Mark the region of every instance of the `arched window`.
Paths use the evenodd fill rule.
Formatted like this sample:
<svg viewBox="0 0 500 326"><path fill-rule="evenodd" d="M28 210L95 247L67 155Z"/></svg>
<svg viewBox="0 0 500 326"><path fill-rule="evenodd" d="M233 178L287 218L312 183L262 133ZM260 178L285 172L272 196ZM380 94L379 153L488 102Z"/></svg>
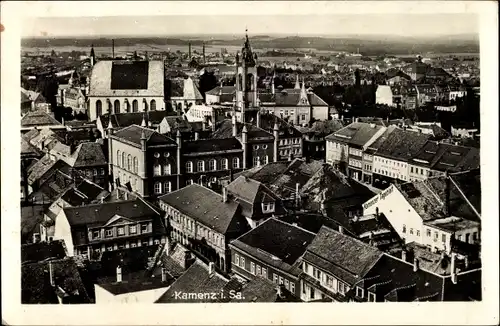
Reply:
<svg viewBox="0 0 500 326"><path fill-rule="evenodd" d="M197 171L200 172L204 172L205 170L205 162L203 161L198 161L197 166Z"/></svg>
<svg viewBox="0 0 500 326"><path fill-rule="evenodd" d="M216 160L215 159L211 159L209 162L209 170L211 171L215 171L217 168L216 164Z"/></svg>
<svg viewBox="0 0 500 326"><path fill-rule="evenodd" d="M114 103L114 112L115 114L119 114L120 112L120 102L119 100L115 100Z"/></svg>
<svg viewBox="0 0 500 326"><path fill-rule="evenodd" d="M119 167L122 165L120 163L121 159L121 153L119 149L117 152L117 158L116 162Z"/></svg>
<svg viewBox="0 0 500 326"><path fill-rule="evenodd" d="M153 100L151 100L150 105L150 110L154 111L155 109L156 111L156 102L153 98Z"/></svg>
<svg viewBox="0 0 500 326"><path fill-rule="evenodd" d="M171 173L171 165L168 163L167 162L164 166L164 172L163 170L164 175L170 175Z"/></svg>
<svg viewBox="0 0 500 326"><path fill-rule="evenodd" d="M224 170L228 170L228 160L225 158L221 160L221 169Z"/></svg>
<svg viewBox="0 0 500 326"><path fill-rule="evenodd" d="M186 172L191 173L193 172L193 163L190 161L189 160L186 164Z"/></svg>
<svg viewBox="0 0 500 326"><path fill-rule="evenodd" d="M127 158L127 169L130 171L132 171L132 158L130 154L129 154Z"/></svg>
<svg viewBox="0 0 500 326"><path fill-rule="evenodd" d="M96 118L102 115L102 102L99 100L97 100L96 103Z"/></svg>
<svg viewBox="0 0 500 326"><path fill-rule="evenodd" d="M165 183L164 181L164 193L170 193L171 191L171 183L170 181L166 181Z"/></svg>
<svg viewBox="0 0 500 326"><path fill-rule="evenodd" d="M154 167L154 176L160 176L161 174L161 166L159 164L155 164Z"/></svg>
<svg viewBox="0 0 500 326"><path fill-rule="evenodd" d="M134 100L132 104L133 113L134 112L138 112L139 108L138 105L138 101L136 100Z"/></svg>
<svg viewBox="0 0 500 326"><path fill-rule="evenodd" d="M161 183L159 182L155 182L154 185L154 194L161 194Z"/></svg>
<svg viewBox="0 0 500 326"><path fill-rule="evenodd" d="M124 170L126 167L126 156L125 152L122 152L122 156L121 160L122 160L121 166Z"/></svg>
<svg viewBox="0 0 500 326"><path fill-rule="evenodd" d="M233 159L233 169L238 169L239 167L239 159L240 158L236 157L234 158Z"/></svg>
<svg viewBox="0 0 500 326"><path fill-rule="evenodd" d="M136 157L134 157L133 164L133 170L136 175L138 172L138 158Z"/></svg>

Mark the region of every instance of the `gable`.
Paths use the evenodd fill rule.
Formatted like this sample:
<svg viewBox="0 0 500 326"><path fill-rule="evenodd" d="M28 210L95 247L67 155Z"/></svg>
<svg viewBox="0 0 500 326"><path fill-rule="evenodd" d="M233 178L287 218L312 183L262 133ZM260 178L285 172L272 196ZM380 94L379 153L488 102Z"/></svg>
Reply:
<svg viewBox="0 0 500 326"><path fill-rule="evenodd" d="M104 226L105 227L115 226L118 225L127 224L133 222L132 220L116 214L111 218L108 220Z"/></svg>

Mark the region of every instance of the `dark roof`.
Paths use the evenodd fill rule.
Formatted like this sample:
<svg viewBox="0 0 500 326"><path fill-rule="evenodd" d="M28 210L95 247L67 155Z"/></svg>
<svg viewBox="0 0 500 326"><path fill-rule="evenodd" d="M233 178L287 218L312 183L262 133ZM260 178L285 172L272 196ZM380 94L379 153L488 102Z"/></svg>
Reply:
<svg viewBox="0 0 500 326"><path fill-rule="evenodd" d="M21 120L21 127L47 126L48 125L58 125L62 126L62 124L49 114L42 112L37 111L35 112L30 112L23 116Z"/></svg>
<svg viewBox="0 0 500 326"><path fill-rule="evenodd" d="M109 193L100 186L89 181L85 179L77 186L69 188L61 197L65 202L72 206L79 206L83 204L81 203L89 204L100 197L106 197Z"/></svg>
<svg viewBox="0 0 500 326"><path fill-rule="evenodd" d="M233 137L232 132L232 122L230 119L226 119L217 123L217 127L216 131L212 134L212 138L216 139L220 139L229 138ZM267 138L274 139L273 134L255 126L249 123L246 123L247 129L247 136L249 140L256 138ZM242 131L243 127L243 123L237 122L237 137L241 138Z"/></svg>
<svg viewBox="0 0 500 326"><path fill-rule="evenodd" d="M163 282L161 275L152 276L147 271L143 271L127 273L122 271L122 281L117 283L116 277L109 277L98 280L97 284L104 289L112 294L117 295L142 291L146 291L156 289L166 288L175 281L173 278L169 277Z"/></svg>
<svg viewBox="0 0 500 326"><path fill-rule="evenodd" d="M270 201L274 201L278 198L271 190L261 183L245 176L241 176L237 178L226 187L228 193L245 202L252 205Z"/></svg>
<svg viewBox="0 0 500 326"><path fill-rule="evenodd" d="M480 154L478 149L473 147L468 147L432 141L428 141L412 159L412 163L418 165L424 165L432 169L440 171L457 172L479 168L480 160L479 158Z"/></svg>
<svg viewBox="0 0 500 326"><path fill-rule="evenodd" d="M65 299L71 303L90 303L91 301L85 288L81 278L76 264L72 256L63 259L50 261L50 262L27 263L22 266L21 285L22 289L21 298L23 304L37 304L58 303L57 294L57 286L62 289L70 296ZM52 266L54 283L56 287L50 286L49 267L50 263Z"/></svg>
<svg viewBox="0 0 500 326"><path fill-rule="evenodd" d="M231 95L235 94L236 89L235 86L218 86L208 91L204 94L217 95Z"/></svg>
<svg viewBox="0 0 500 326"><path fill-rule="evenodd" d="M296 188L298 183L299 190L308 183L311 178L322 169L323 163L319 161L313 161L306 162L300 159L296 159L291 162L283 173L282 173L268 185L271 190L282 198L289 198L294 196L297 189Z"/></svg>
<svg viewBox="0 0 500 326"><path fill-rule="evenodd" d="M43 155L43 152L29 143L24 137L21 137L21 156L39 156L39 157Z"/></svg>
<svg viewBox="0 0 500 326"><path fill-rule="evenodd" d="M147 205L141 200L133 200L131 201L126 201L97 204L93 204L85 206L66 208L63 209L70 225L74 226L81 225L89 225L96 226L105 224L110 219L114 216L118 215L128 219L139 220L160 215L148 205Z"/></svg>
<svg viewBox="0 0 500 326"><path fill-rule="evenodd" d="M144 89L148 89L148 83L149 61L113 61L111 69L111 84L110 88L113 90L127 90Z"/></svg>
<svg viewBox="0 0 500 326"><path fill-rule="evenodd" d="M285 171L290 163L287 161L280 161L278 162L270 162L270 163L254 167L250 169L241 172L234 175L235 179L241 176L245 176L254 180L260 182L264 184L269 184Z"/></svg>
<svg viewBox="0 0 500 326"><path fill-rule="evenodd" d="M190 122L183 118L179 116L169 116L165 118L172 132L180 131L182 133L189 132L193 131L193 127Z"/></svg>
<svg viewBox="0 0 500 326"><path fill-rule="evenodd" d="M91 142L80 143L72 155L75 159L73 166L75 168L79 167L83 167L98 166L107 165L107 161L104 154L102 146L99 143Z"/></svg>
<svg viewBox="0 0 500 326"><path fill-rule="evenodd" d="M154 125L158 125L162 121L164 117L174 116L177 113L164 110L158 110L156 111L138 112L134 112L114 114L110 115L108 113L97 118L101 120L102 128L107 128L110 118L113 128L122 128L133 125L141 125L144 118L148 123L148 121Z"/></svg>
<svg viewBox="0 0 500 326"><path fill-rule="evenodd" d="M397 128L392 131L387 137L385 141L381 144L376 153L376 155L407 161L411 159L425 144L429 139L431 135L428 135L416 132L408 131Z"/></svg>
<svg viewBox="0 0 500 326"><path fill-rule="evenodd" d="M251 255L255 250L268 255L268 260L272 260L275 256L290 266L295 264L297 260L301 257L308 246L314 238L314 234L301 228L292 225L273 218L270 218L263 223L232 242L232 245L241 250L248 251Z"/></svg>
<svg viewBox="0 0 500 326"><path fill-rule="evenodd" d="M273 134L273 131L275 123L278 123L279 131L279 138L290 138L295 137L293 138L301 137L302 133L294 126L290 124L283 119L272 114L266 113L262 113L260 117L260 128L272 134Z"/></svg>
<svg viewBox="0 0 500 326"><path fill-rule="evenodd" d="M28 172L28 181L30 185L36 182L43 183L45 177L57 171L60 171L70 176L71 167L65 162L61 160L55 161L51 159L49 155L45 155L33 165L29 167Z"/></svg>
<svg viewBox="0 0 500 326"><path fill-rule="evenodd" d="M320 121L315 121L312 126L313 127L308 128L300 127L299 130L304 133L312 133L319 137L324 137L341 129L344 127L344 122L341 120L336 119L332 120Z"/></svg>
<svg viewBox="0 0 500 326"><path fill-rule="evenodd" d="M241 298L235 298L230 302L259 302L263 303L280 302L300 302L300 300L293 295L281 285L281 298L277 293L277 285L272 282L268 279L261 277L252 277L251 279L243 284L238 280L234 278L230 280L224 289L224 293L227 293L226 297L231 295L230 288L237 292L241 293Z"/></svg>
<svg viewBox="0 0 500 326"><path fill-rule="evenodd" d="M64 244L62 240L59 241L45 242L26 244L21 245L21 263L32 262L38 262L43 261L50 258L57 259L61 259L67 256L66 251Z"/></svg>
<svg viewBox="0 0 500 326"><path fill-rule="evenodd" d="M363 277L378 260L382 254L379 250L359 240L326 227L322 227L312 242L308 247L304 256L304 260L326 270L351 285Z"/></svg>
<svg viewBox="0 0 500 326"><path fill-rule="evenodd" d="M242 145L236 138L232 137L231 138L219 139L205 139L192 141L188 141L182 144L184 153L198 153L221 152L235 150L242 150Z"/></svg>
<svg viewBox="0 0 500 326"><path fill-rule="evenodd" d="M135 144L141 147L141 139L143 130L146 137L146 143L149 145L161 145L165 144L174 145L178 144L172 139L166 136L162 135L157 132L153 130L136 125L132 125L122 129L114 134L112 138L122 139L126 140Z"/></svg>
<svg viewBox="0 0 500 326"><path fill-rule="evenodd" d="M220 300L220 298L212 298L211 293L221 293L221 291L230 280L216 272L214 275L210 275L207 266L197 259L186 271L183 275L178 278L171 286L155 303L195 303L216 302ZM179 292L187 294L196 294L196 297L185 299L176 297L176 292ZM197 296L201 293L201 298Z"/></svg>
<svg viewBox="0 0 500 326"><path fill-rule="evenodd" d="M222 196L209 189L197 184L193 184L160 197L159 200L171 206L180 211L184 214L195 219L206 226L222 234L235 230L243 229L245 227L244 220L239 218L238 211L238 203L229 201L223 203Z"/></svg>

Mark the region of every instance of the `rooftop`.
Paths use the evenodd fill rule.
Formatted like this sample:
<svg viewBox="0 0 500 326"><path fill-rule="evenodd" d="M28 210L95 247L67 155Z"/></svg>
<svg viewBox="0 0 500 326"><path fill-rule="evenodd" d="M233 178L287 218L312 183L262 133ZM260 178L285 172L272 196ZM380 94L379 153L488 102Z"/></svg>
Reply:
<svg viewBox="0 0 500 326"><path fill-rule="evenodd" d="M42 112L37 111L35 112L29 112L21 118L21 127L26 127L47 126L61 126L62 128L62 124L49 114Z"/></svg>
<svg viewBox="0 0 500 326"><path fill-rule="evenodd" d="M330 140L334 140L343 142L347 143L351 145L359 146L363 146L383 127L372 123L354 122L347 126L334 133L324 138Z"/></svg>
<svg viewBox="0 0 500 326"><path fill-rule="evenodd" d="M376 155L402 160L410 160L425 144L429 140L430 136L422 133L408 131L397 128L391 132L377 150Z"/></svg>
<svg viewBox="0 0 500 326"><path fill-rule="evenodd" d="M142 133L144 132L146 139L146 143L149 145L177 145L177 143L172 139L166 136L162 135L155 131L147 128L136 125L131 125L124 128L115 133L112 137L115 139L122 139L131 142L137 146L141 146L141 141Z"/></svg>

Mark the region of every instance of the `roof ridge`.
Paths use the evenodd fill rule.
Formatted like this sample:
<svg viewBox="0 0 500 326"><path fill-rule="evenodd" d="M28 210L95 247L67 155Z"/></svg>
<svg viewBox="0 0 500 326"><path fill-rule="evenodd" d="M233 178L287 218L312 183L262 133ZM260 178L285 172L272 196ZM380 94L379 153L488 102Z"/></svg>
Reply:
<svg viewBox="0 0 500 326"><path fill-rule="evenodd" d="M266 220L267 222L269 219L273 219L279 222L289 226L293 228L296 228L311 234L313 235L317 235L316 234L297 225L292 224L281 220L273 216Z"/></svg>

